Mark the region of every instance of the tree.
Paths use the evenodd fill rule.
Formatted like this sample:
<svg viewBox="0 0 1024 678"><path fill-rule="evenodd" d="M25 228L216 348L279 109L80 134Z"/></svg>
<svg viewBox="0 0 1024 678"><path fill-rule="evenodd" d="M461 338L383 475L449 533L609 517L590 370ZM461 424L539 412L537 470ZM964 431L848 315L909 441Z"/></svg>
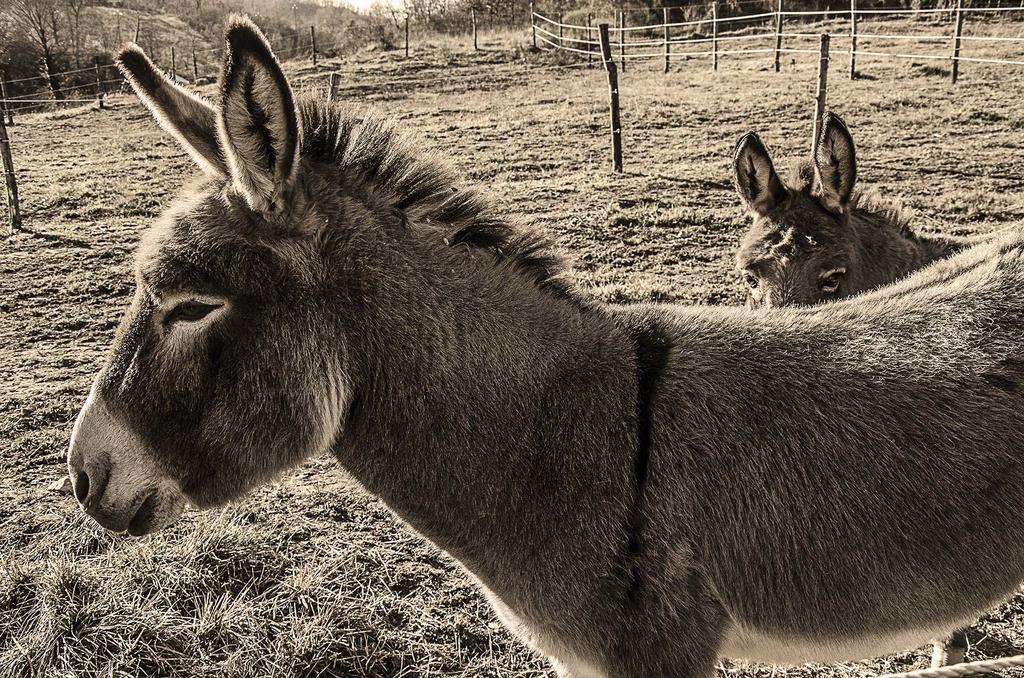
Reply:
<svg viewBox="0 0 1024 678"><path fill-rule="evenodd" d="M59 48L59 38L58 29L60 18L60 0L12 0L11 15L33 39L41 50L42 58L42 73L47 79L54 98L62 98L60 94L60 84L57 74L57 56Z"/></svg>
<svg viewBox="0 0 1024 678"><path fill-rule="evenodd" d="M81 13L89 0L65 0L70 13L70 23L74 52L74 61L76 69L81 67L80 58L81 37L80 22Z"/></svg>

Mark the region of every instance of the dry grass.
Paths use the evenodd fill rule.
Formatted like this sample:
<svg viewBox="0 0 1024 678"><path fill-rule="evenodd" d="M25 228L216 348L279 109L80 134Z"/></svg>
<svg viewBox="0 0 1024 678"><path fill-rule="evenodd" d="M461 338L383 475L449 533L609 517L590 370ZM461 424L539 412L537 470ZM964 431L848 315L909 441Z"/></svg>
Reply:
<svg viewBox="0 0 1024 678"><path fill-rule="evenodd" d="M190 514L172 531L139 541L99 533L86 522L68 495L48 488L61 475L69 428L132 288L129 259L140 229L161 211L191 170L187 160L132 99L114 97L111 111L81 110L22 118L11 131L29 230L0 241L0 612L0 675L349 676L544 676L547 666L502 630L470 582L444 555L407 532L376 500L364 496L330 460L314 459L275 485L261 490L241 505L210 514ZM622 79L627 174L609 174L605 76L598 70L548 68L556 62L506 40L474 55L451 41L419 46L409 63L395 53L368 53L316 70L301 64L289 66L303 88L322 87L328 67L342 71L341 98L382 108L446 154L471 181L490 186L504 204L547 223L576 258L581 283L608 301L651 299L734 304L741 296L730 258L745 221L731 188L730 157L735 138L751 127L761 130L786 165L808 147L813 89L812 58L786 64L781 75L769 72L770 56L756 61L725 60L716 77L705 62L687 61L666 77L652 66L631 67ZM868 78L853 82L842 78L844 59L837 57L830 102L849 121L859 146L863 180L904 199L919 212L918 227L956 233L986 232L1022 220L1022 71L968 64L956 89L924 63L861 61ZM972 630L970 659L1000 656L1024 648L1024 597L994 610ZM789 676L855 676L923 664L923 650L863 664L788 670ZM750 667L722 673L768 676L771 668ZM1020 25L1003 23L991 28L1015 36Z"/></svg>

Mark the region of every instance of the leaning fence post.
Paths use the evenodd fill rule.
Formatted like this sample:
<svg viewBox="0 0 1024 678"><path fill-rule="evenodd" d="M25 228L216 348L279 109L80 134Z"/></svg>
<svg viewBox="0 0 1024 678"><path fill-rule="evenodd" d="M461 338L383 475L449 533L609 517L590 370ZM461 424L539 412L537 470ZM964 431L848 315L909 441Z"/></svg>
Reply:
<svg viewBox="0 0 1024 678"><path fill-rule="evenodd" d="M2 116L0 116L0 150L7 193L7 200L9 227L12 233L21 228L21 218L16 179L7 129Z"/></svg>
<svg viewBox="0 0 1024 678"><path fill-rule="evenodd" d="M964 14L962 10L962 0L957 0L955 30L953 44L951 75L952 83L956 84L959 73L959 58L961 47L961 38L964 18Z"/></svg>
<svg viewBox="0 0 1024 678"><path fill-rule="evenodd" d="M317 65L317 55L318 57L315 30L315 26L311 25L310 27L311 45L311 55L312 65L315 66Z"/></svg>
<svg viewBox="0 0 1024 678"><path fill-rule="evenodd" d="M780 61L782 40L783 8L783 0L778 0L777 9L775 19L775 37L774 60L774 72L780 72Z"/></svg>
<svg viewBox="0 0 1024 678"><path fill-rule="evenodd" d="M623 10L619 12L619 29L618 33L619 45L619 61L622 72L626 72L625 47L625 11Z"/></svg>
<svg viewBox="0 0 1024 678"><path fill-rule="evenodd" d="M193 67L194 83L198 82L199 78L199 72L196 51L194 48L192 51L192 63Z"/></svg>
<svg viewBox="0 0 1024 678"><path fill-rule="evenodd" d="M669 7L664 7L663 10L664 38L664 72L668 74L670 67L670 46Z"/></svg>
<svg viewBox="0 0 1024 678"><path fill-rule="evenodd" d="M0 97L2 97L4 104L0 112L1 116L5 110L6 111L7 123L9 125L13 125L13 109L8 101L7 88L7 72L3 71L0 75Z"/></svg>
<svg viewBox="0 0 1024 678"><path fill-rule="evenodd" d="M104 94L102 86L101 66L97 57L94 62L96 86L96 90L97 104L98 108L102 110L104 107Z"/></svg>
<svg viewBox="0 0 1024 678"><path fill-rule="evenodd" d="M173 81L176 77L176 52L174 44L171 47L171 56L170 75Z"/></svg>
<svg viewBox="0 0 1024 678"><path fill-rule="evenodd" d="M328 100L329 103L333 103L336 97L339 79L339 74L336 72L331 72L329 77Z"/></svg>
<svg viewBox="0 0 1024 678"><path fill-rule="evenodd" d="M141 14L137 18L137 23L134 37L134 41L137 45L139 43L141 28Z"/></svg>
<svg viewBox="0 0 1024 678"><path fill-rule="evenodd" d="M827 85L829 61L829 48L830 38L829 34L821 34L820 39L820 49L815 111L811 152L812 157L816 157L821 122L825 111L827 96Z"/></svg>
<svg viewBox="0 0 1024 678"><path fill-rule="evenodd" d="M718 46L718 5L717 0L712 3L712 42L713 64L713 70L717 72L719 63Z"/></svg>
<svg viewBox="0 0 1024 678"><path fill-rule="evenodd" d="M472 37L473 39L473 48L475 51L479 49L478 44L477 25L476 12L475 8L471 8Z"/></svg>
<svg viewBox="0 0 1024 678"><path fill-rule="evenodd" d="M857 21L856 0L850 0L851 37L851 42L849 62L849 78L852 80L856 78L856 62L857 40Z"/></svg>
<svg viewBox="0 0 1024 678"><path fill-rule="evenodd" d="M592 33L592 16L588 12L587 17L587 30L586 34L587 38L588 65L592 64L593 56Z"/></svg>
<svg viewBox="0 0 1024 678"><path fill-rule="evenodd" d="M533 49L536 50L537 48L537 32L535 18L534 2L530 1L530 19L531 23L532 35Z"/></svg>
<svg viewBox="0 0 1024 678"><path fill-rule="evenodd" d="M599 26L599 35L603 62L607 73L609 85L612 143L612 161L613 171L619 173L623 172L622 153L621 128L619 109L619 94L616 64L612 59L609 38L609 25L602 22Z"/></svg>
<svg viewBox="0 0 1024 678"><path fill-rule="evenodd" d="M405 57L408 58L409 56L409 16L410 15L406 14L404 24L405 46Z"/></svg>

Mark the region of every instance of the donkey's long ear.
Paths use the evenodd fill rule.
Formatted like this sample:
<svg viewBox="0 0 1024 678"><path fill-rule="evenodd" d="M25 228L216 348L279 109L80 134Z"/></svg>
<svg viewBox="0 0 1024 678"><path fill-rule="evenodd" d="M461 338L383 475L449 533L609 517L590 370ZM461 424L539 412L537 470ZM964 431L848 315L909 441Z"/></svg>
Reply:
<svg viewBox="0 0 1024 678"><path fill-rule="evenodd" d="M767 149L755 132L748 132L738 141L735 152L735 182L738 193L747 209L759 215L767 214L786 198L787 192L775 170Z"/></svg>
<svg viewBox="0 0 1024 678"><path fill-rule="evenodd" d="M825 207L836 212L843 212L848 206L856 180L857 172L855 150L852 137L846 125L840 117L830 112L825 114L814 160L816 174L817 192Z"/></svg>
<svg viewBox="0 0 1024 678"><path fill-rule="evenodd" d="M245 17L230 17L226 36L227 52L221 83L221 102L220 133L222 146L228 161L231 178L252 209L269 216L280 213L296 176L301 139L297 113L291 89L277 60L260 30Z"/></svg>
<svg viewBox="0 0 1024 678"><path fill-rule="evenodd" d="M142 101L149 109L159 124L176 138L206 173L222 177L227 176L227 167L220 153L215 110L207 101L173 82L148 59L143 50L130 42L115 57L116 64Z"/></svg>

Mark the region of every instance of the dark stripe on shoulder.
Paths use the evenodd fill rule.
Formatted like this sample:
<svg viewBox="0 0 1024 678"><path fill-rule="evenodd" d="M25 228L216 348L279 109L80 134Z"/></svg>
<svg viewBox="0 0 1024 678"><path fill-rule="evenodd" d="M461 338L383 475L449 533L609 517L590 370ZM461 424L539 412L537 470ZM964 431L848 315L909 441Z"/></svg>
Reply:
<svg viewBox="0 0 1024 678"><path fill-rule="evenodd" d="M628 596L631 601L637 598L642 585L640 573L639 560L644 549L643 536L646 521L645 493L649 472L652 432L653 428L651 407L660 378L666 366L672 345L670 336L658 322L649 318L634 317L627 320L626 328L630 335L635 349L638 381L637 398L637 444L634 461L635 494L627 525L628 542L627 555L630 584Z"/></svg>

